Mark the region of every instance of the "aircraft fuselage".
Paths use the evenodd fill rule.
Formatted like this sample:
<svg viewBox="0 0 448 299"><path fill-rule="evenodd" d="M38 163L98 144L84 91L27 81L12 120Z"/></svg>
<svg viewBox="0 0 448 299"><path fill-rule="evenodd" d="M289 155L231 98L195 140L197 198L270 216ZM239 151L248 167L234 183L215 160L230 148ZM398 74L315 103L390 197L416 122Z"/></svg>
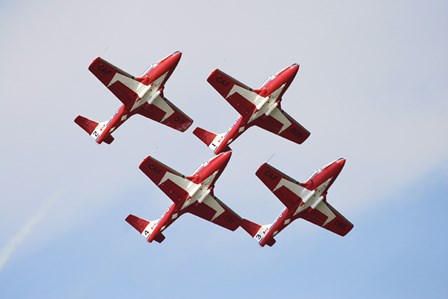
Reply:
<svg viewBox="0 0 448 299"><path fill-rule="evenodd" d="M273 76L264 84L258 89L253 91L255 99L252 111L245 116L240 116L236 121L224 135L220 144L214 151L217 154L226 150L229 145L245 131L252 126L256 125L256 120L269 116L270 114L275 108L280 107L282 96L294 79L298 71L299 67L297 64L293 64ZM235 92L230 91L229 96Z"/></svg>
<svg viewBox="0 0 448 299"><path fill-rule="evenodd" d="M132 95L133 99L130 103L121 106L108 121L100 123L91 134L99 145L106 138L122 125L128 118L137 113L139 108L146 103L151 104L153 100L163 92L164 85L174 71L181 57L181 52L176 52L163 59L152 67L139 78L130 78L118 73L112 79L109 84L109 86L118 81L136 92Z"/></svg>
<svg viewBox="0 0 448 299"><path fill-rule="evenodd" d="M274 237L296 219L301 218L301 213L307 213L311 209L315 209L320 202L325 199L325 197L329 188L333 183L341 171L345 163L345 159L340 159L322 168L324 169L318 171L303 184L303 187L297 187L289 186L290 190L296 194L301 200L294 206L285 208L282 212L267 230L264 237L260 238L259 245L264 246L270 239Z"/></svg>
<svg viewBox="0 0 448 299"><path fill-rule="evenodd" d="M160 219L159 221L154 223L154 229L148 238L147 237L148 242L152 242L156 238L158 234L162 232L170 225L181 215L187 212L189 206L202 202L206 196L213 192L214 184L223 171L231 157L231 152L227 152L216 156L202 165L193 175L186 177L190 182L186 187L186 192L188 193L188 197L178 202L171 205Z"/></svg>

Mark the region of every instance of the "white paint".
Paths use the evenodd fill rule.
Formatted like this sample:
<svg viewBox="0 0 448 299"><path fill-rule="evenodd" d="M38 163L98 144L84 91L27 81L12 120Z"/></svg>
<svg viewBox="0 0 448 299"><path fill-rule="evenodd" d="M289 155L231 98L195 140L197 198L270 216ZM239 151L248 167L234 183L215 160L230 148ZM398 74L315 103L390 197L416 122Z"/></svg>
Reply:
<svg viewBox="0 0 448 299"><path fill-rule="evenodd" d="M259 242L261 242L264 238L272 225L274 224L272 223L270 224L264 225L260 227L260 228L254 236L253 238Z"/></svg>
<svg viewBox="0 0 448 299"><path fill-rule="evenodd" d="M181 208L183 210L194 203L199 202L207 205L215 211L215 213L211 221L215 219L225 212L225 210L219 201L219 199L211 195L210 185L214 180L219 171L217 170L199 184L194 183L186 178L178 175L174 173L167 171L160 181L158 185L160 185L168 180L172 181L176 185L187 192L190 198L186 200ZM216 156L209 161L203 164L206 165L212 160L216 158ZM205 166L202 165L198 170Z"/></svg>
<svg viewBox="0 0 448 299"><path fill-rule="evenodd" d="M138 95L138 99L134 103L130 110L131 112L138 108L146 103L155 105L160 109L165 112L165 114L161 122L165 121L166 119L174 113L174 110L166 101L161 95L161 86L163 82L168 74L168 72L166 72L149 85L146 85L127 76L117 73L113 77L108 86L109 86L118 81L123 84Z"/></svg>
<svg viewBox="0 0 448 299"><path fill-rule="evenodd" d="M141 234L147 239L152 233L155 229L160 221L161 218L159 218L159 219L151 221L148 224L142 232Z"/></svg>

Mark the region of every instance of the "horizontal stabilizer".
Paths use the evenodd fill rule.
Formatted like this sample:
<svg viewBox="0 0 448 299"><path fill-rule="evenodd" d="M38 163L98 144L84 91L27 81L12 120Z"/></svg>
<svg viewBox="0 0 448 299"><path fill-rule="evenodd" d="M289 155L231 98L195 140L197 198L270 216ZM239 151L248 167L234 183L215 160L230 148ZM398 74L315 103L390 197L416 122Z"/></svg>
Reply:
<svg viewBox="0 0 448 299"><path fill-rule="evenodd" d="M154 230L159 220L150 221L143 219L131 214L129 214L126 218L125 220L132 226L143 236L147 239L151 234ZM164 242L162 241L166 238L165 237L162 233L158 233L154 238L155 241L159 243Z"/></svg>
<svg viewBox="0 0 448 299"><path fill-rule="evenodd" d="M273 238L270 238L266 243L266 245L270 246L271 248L276 242L277 241Z"/></svg>
<svg viewBox="0 0 448 299"><path fill-rule="evenodd" d="M78 115L74 120L76 124L77 124L90 135L94 131L98 124L97 122L91 120L80 115Z"/></svg>
<svg viewBox="0 0 448 299"><path fill-rule="evenodd" d="M97 141L103 130L106 126L106 122L100 123L95 122L80 115L77 116L74 121L93 138ZM109 134L101 140L108 144L111 144L114 140L113 136ZM97 128L101 128L98 131Z"/></svg>
<svg viewBox="0 0 448 299"><path fill-rule="evenodd" d="M211 149L215 151L222 142L224 140L225 134L216 134L208 131L199 127L197 127L193 132L194 136L195 135L202 141ZM226 146L219 151L221 152L229 151L231 150L229 146Z"/></svg>
<svg viewBox="0 0 448 299"><path fill-rule="evenodd" d="M109 135L104 138L103 141L108 144L110 144L114 141L114 137L113 136L109 134Z"/></svg>
<svg viewBox="0 0 448 299"><path fill-rule="evenodd" d="M143 233L143 232L150 222L144 219L142 219L134 215L130 214L126 217L126 219L125 220L138 231L140 232L138 233Z"/></svg>
<svg viewBox="0 0 448 299"><path fill-rule="evenodd" d="M158 233L154 239L156 242L161 243L165 240L165 236L161 233L159 233L159 235Z"/></svg>
<svg viewBox="0 0 448 299"><path fill-rule="evenodd" d="M246 219L243 219L241 225L242 228L253 237L256 241L260 243L264 238L272 225L271 224L265 225L262 226L256 223L250 221ZM269 246L273 246L274 245L276 241L275 239L271 237L271 238L264 243Z"/></svg>
<svg viewBox="0 0 448 299"><path fill-rule="evenodd" d="M195 135L208 146L210 145L217 135L211 132L205 130L199 127L197 127L193 132L194 136Z"/></svg>
<svg viewBox="0 0 448 299"><path fill-rule="evenodd" d="M259 230L260 230L261 226L257 224L246 219L243 219L241 225L242 228L253 237L255 237L255 236Z"/></svg>

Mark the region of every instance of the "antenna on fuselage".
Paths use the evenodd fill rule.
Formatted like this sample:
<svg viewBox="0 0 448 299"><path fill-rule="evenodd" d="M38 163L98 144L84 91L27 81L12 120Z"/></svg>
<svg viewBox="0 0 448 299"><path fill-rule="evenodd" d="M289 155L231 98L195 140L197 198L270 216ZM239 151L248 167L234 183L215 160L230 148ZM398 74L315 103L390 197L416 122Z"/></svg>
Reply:
<svg viewBox="0 0 448 299"><path fill-rule="evenodd" d="M149 156L153 156L153 155L158 149L158 145L150 152Z"/></svg>
<svg viewBox="0 0 448 299"><path fill-rule="evenodd" d="M275 153L273 153L266 162L267 164L275 155Z"/></svg>
<svg viewBox="0 0 448 299"><path fill-rule="evenodd" d="M109 46L106 46L103 51L101 55L100 56L100 57L104 56L105 52L109 49Z"/></svg>
<svg viewBox="0 0 448 299"><path fill-rule="evenodd" d="M226 65L228 59L227 58L223 58L223 59L220 64L218 68L219 69Z"/></svg>

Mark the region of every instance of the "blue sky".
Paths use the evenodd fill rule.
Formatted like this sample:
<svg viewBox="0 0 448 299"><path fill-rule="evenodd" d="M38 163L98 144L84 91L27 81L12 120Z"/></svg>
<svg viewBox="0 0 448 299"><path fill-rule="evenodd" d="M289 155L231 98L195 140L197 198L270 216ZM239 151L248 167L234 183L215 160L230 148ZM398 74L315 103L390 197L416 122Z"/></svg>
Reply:
<svg viewBox="0 0 448 299"><path fill-rule="evenodd" d="M9 2L0 3L0 63L2 67L0 96L4 110L0 128L2 138L0 212L0 298L76 298L146 296L217 298L277 297L350 298L447 298L446 280L448 267L445 217L448 174L447 140L448 118L447 2L443 1L307 2L229 1L213 4L205 1L158 3L138 0L121 3L113 1L39 2L28 1L20 4ZM303 221L297 221L279 235L274 248L260 248L241 228L232 233L187 214L166 231L164 244L148 244L123 220L129 212L148 219L157 219L171 202L138 169L139 162L149 154L187 175L213 155L191 132L196 125L217 132L226 130L238 115L205 81L210 72L218 67L252 87L258 87L265 79L291 63L300 63L300 72L284 96L282 107L312 132L310 137L301 147L254 127L231 145L235 153L216 186L216 195L242 216L261 223L271 223L284 207L255 177L255 170L273 154L271 164L298 180L305 180L314 170L340 157L348 159L345 168L329 192L328 201L356 225L344 239ZM86 69L97 55L138 76L147 66L177 49L184 55L165 88L165 95L195 120L192 128L183 134L135 116L115 133L113 145L96 145L72 120L79 114L98 120L106 120L121 103Z"/></svg>

